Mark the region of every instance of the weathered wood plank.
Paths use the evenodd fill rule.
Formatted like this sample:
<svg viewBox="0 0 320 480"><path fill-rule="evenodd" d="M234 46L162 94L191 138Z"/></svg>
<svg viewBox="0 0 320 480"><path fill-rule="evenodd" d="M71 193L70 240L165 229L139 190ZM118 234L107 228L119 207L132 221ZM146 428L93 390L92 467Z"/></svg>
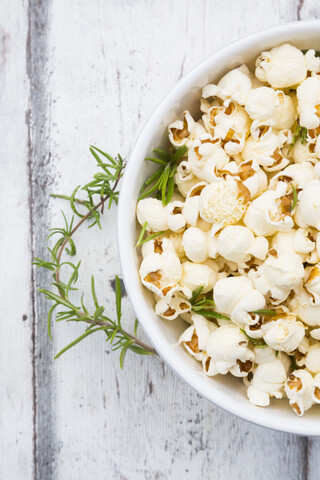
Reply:
<svg viewBox="0 0 320 480"><path fill-rule="evenodd" d="M50 73L47 69L47 45L48 19L51 1L29 0L29 26L27 49L28 63L27 68L30 85L29 144L30 154L30 181L32 236L32 247L34 256L46 259L47 253L45 246L49 225L50 210L48 208L48 202L52 179L50 175L51 167L51 160L50 143L51 137L49 120L51 104L50 93L47 88L48 77ZM46 271L34 269L33 285L34 293L34 337L33 341L35 400L34 431L35 431L34 446L36 463L35 480L42 479L51 479L53 474L55 449L57 445L55 439L53 419L55 415L54 394L54 382L52 370L52 349L47 333L47 324L46 320L48 304L36 290L40 287L49 286L50 276Z"/></svg>
<svg viewBox="0 0 320 480"><path fill-rule="evenodd" d="M256 0L213 2L114 1L94 0L89 5L83 1L52 1L47 52L48 63L41 63L42 101L50 99L50 104L42 106L40 111L48 115L46 126L48 137L40 140L45 152L51 151L50 169L37 165L45 174L50 188L61 193L70 192L73 186L86 181L95 169L88 153L88 144L93 143L113 153L129 151L139 129L163 95L179 77L202 59L228 42L253 31L297 18L297 2L278 1L260 2ZM192 391L158 360L128 356L124 373L120 373L117 354L106 355L108 348L103 342L103 336L93 336L54 363L54 375L49 368L49 398L43 389L38 391L38 402L44 407L47 401L55 408L50 418L47 442L47 458L54 454L56 468L47 472L59 480L78 478L152 479L157 478L234 478L254 480L257 472L263 472L265 480L277 477L286 480L306 478L305 439L264 430L237 419L217 409ZM91 272L95 272L99 291L106 304L113 310L113 294L110 282L119 269L114 228L115 214L113 210L105 220L104 232L82 230L76 240L83 257L81 290L87 291ZM79 334L79 325L57 325L54 329L54 349L59 349ZM46 215L52 225L58 223L60 204L50 200ZM47 348L47 342L39 330L38 342L42 351ZM125 309L129 317L134 315L128 302ZM38 245L43 233L38 226ZM46 363L51 365L50 354L46 353ZM44 311L39 307L38 319Z"/></svg>
<svg viewBox="0 0 320 480"><path fill-rule="evenodd" d="M1 332L0 363L1 367L0 386L0 479L21 478L32 479L34 466L33 441L33 391L32 344L33 316L31 274L31 252L29 240L30 224L28 201L28 130L26 122L29 89L26 71L26 44L28 29L28 12L26 2L13 2L6 0L0 3L0 108L1 112L0 127L1 134L0 155L0 175L1 179L0 198L1 207L0 224L1 278L0 282L1 300Z"/></svg>

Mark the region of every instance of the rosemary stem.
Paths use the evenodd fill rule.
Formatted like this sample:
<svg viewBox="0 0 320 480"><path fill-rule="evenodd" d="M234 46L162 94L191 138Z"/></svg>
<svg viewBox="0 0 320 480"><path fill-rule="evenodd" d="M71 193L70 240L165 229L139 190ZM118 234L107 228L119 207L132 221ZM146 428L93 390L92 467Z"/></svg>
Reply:
<svg viewBox="0 0 320 480"><path fill-rule="evenodd" d="M151 353L157 355L158 355L155 349L153 348L141 341L131 334L128 333L121 329L125 334L126 335L133 340L135 344L147 350ZM112 325L108 322L104 322L99 320L95 321L89 321L88 323L92 324L93 325L97 325L106 327Z"/></svg>
<svg viewBox="0 0 320 480"><path fill-rule="evenodd" d="M70 239L79 228L89 217L93 212L101 207L101 211L103 214L103 208L106 201L110 198L110 194L109 194L102 198L101 198L100 202L91 209L88 210L87 214L83 216L71 231L68 237L65 237L59 249L57 256L56 280L56 282L59 292L60 297L66 300L65 296L60 286L60 268L61 258L64 250L66 246ZM121 329L124 334L128 337L138 346L146 350L155 355L157 355L156 350L148 345L141 341L133 335ZM101 327L113 326L108 322L104 322L100 320L88 320L86 321L92 325L103 326ZM124 163L114 184L112 188L112 193L116 190L124 169L126 164ZM70 197L63 195L57 194L53 194L52 197L57 198L65 199L70 201ZM78 309L79 316L84 317L86 316L85 313ZM77 199L73 200L80 204L85 205L84 201Z"/></svg>
<svg viewBox="0 0 320 480"><path fill-rule="evenodd" d="M51 194L50 196L53 198L57 198L64 199L70 201L71 197L66 195L56 194ZM86 205L85 201L84 201L80 199L74 198L73 201L81 205Z"/></svg>

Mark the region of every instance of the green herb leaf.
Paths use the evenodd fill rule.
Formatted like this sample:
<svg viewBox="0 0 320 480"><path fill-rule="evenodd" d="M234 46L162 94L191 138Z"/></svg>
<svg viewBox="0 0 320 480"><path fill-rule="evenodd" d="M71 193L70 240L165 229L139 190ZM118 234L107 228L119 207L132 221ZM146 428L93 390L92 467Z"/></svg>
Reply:
<svg viewBox="0 0 320 480"><path fill-rule="evenodd" d="M174 191L175 186L174 179L174 174L178 164L177 162L189 151L185 145L180 147L171 155L167 152L161 149L154 149L153 151L158 157L146 157L145 160L159 164L160 168L146 179L142 186L138 200L141 200L155 193L160 195L163 204L166 205L171 201Z"/></svg>
<svg viewBox="0 0 320 480"><path fill-rule="evenodd" d="M279 314L275 311L277 310L260 309L262 310L257 310L249 312L251 313L260 315L271 316L276 316Z"/></svg>
<svg viewBox="0 0 320 480"><path fill-rule="evenodd" d="M297 204L298 200L297 192L293 184L291 184L292 189L293 193L293 200L292 205L290 209L292 211L294 210Z"/></svg>
<svg viewBox="0 0 320 480"><path fill-rule="evenodd" d="M299 369L298 364L297 366L296 360L294 356L290 356L291 366L291 367L293 371Z"/></svg>
<svg viewBox="0 0 320 480"><path fill-rule="evenodd" d="M189 300L189 302L193 305L196 301L198 297L201 293L204 287L203 286L199 286L197 289L192 292L192 296Z"/></svg>
<svg viewBox="0 0 320 480"><path fill-rule="evenodd" d="M62 355L64 353L90 335L98 331L105 330L105 328L103 327L97 327L99 328L92 329L87 331L76 339L61 350L54 358L55 359L56 359Z"/></svg>
<svg viewBox="0 0 320 480"><path fill-rule="evenodd" d="M144 226L143 226L141 231L137 242L135 247L138 248L136 247L140 246L149 241L152 240L165 233L165 231L160 231L148 236L145 239L144 236L146 232L147 222L145 222Z"/></svg>
<svg viewBox="0 0 320 480"><path fill-rule="evenodd" d="M136 247L139 247L137 246L141 245L141 243L144 237L146 231L147 225L147 221L146 221L143 226L140 233L137 243L136 242Z"/></svg>
<svg viewBox="0 0 320 480"><path fill-rule="evenodd" d="M136 337L137 333L137 330L139 323L138 319L136 317L134 327L134 334Z"/></svg>
<svg viewBox="0 0 320 480"><path fill-rule="evenodd" d="M299 122L297 122L297 126L295 131L293 135L293 140L288 150L288 154L290 153L293 147L296 143L299 137L302 144L305 144L307 141L307 136L308 132L306 128L300 126Z"/></svg>
<svg viewBox="0 0 320 480"><path fill-rule="evenodd" d="M205 309L197 309L196 312L197 313L203 316L211 318L220 319L229 320L231 319L227 316L211 310ZM193 310L194 306L192 309Z"/></svg>
<svg viewBox="0 0 320 480"><path fill-rule="evenodd" d="M121 286L120 281L118 276L116 274L115 281L115 286L116 306L116 310L118 326L121 327L121 298L122 300L121 293Z"/></svg>

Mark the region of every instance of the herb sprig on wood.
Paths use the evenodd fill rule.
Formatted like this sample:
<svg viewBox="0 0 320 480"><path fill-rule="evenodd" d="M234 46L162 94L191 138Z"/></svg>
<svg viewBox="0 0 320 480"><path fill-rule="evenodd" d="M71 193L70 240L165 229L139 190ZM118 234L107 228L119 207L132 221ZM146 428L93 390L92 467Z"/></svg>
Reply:
<svg viewBox="0 0 320 480"><path fill-rule="evenodd" d="M90 147L90 151L96 160L99 167L102 171L97 172L91 181L83 187L78 186L70 196L62 195L51 195L55 198L61 198L69 201L70 207L74 214L69 223L63 211L64 227L51 229L47 240L50 244L52 239L58 237L53 245L47 247L50 254L50 260L44 260L36 257L33 264L38 268L44 268L52 272L52 288L39 290L48 299L53 302L48 314L48 332L51 339L51 321L55 312L56 321L79 322L85 323L86 327L83 334L61 350L55 357L56 358L95 332L103 331L113 350L120 350L120 365L123 369L125 356L128 351L143 355L156 354L155 350L138 339L137 334L138 320L135 321L133 334L126 332L123 327L121 321L122 314L121 305L122 300L120 279L116 276L115 281L116 320L111 319L105 312L105 307L99 303L96 293L94 277L91 278L91 292L94 308L92 312L86 307L83 296L75 304L70 297L70 292L77 290L76 285L79 275L80 261L76 263L70 260L62 260L65 254L69 257L74 257L76 253L76 247L73 237L81 225L86 222L90 228L96 225L101 229L100 219L106 204L109 210L113 203L117 204L119 192L117 188L126 164L120 155L115 158L95 147ZM86 193L86 198L82 199L75 196L81 191ZM75 217L80 219L74 226ZM79 211L80 206L85 211ZM97 196L99 200L95 203Z"/></svg>

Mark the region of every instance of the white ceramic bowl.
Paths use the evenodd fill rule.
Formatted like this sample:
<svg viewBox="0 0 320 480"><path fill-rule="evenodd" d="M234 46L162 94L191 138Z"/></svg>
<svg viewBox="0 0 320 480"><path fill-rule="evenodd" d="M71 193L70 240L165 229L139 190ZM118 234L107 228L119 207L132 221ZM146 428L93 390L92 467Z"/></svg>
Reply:
<svg viewBox="0 0 320 480"><path fill-rule="evenodd" d="M240 380L228 375L209 378L202 373L201 365L188 355L182 347L177 345L177 341L185 326L183 321L166 321L159 318L154 313L153 300L140 283L138 272L139 261L135 248L137 237L137 226L135 218L136 203L140 186L154 168L143 159L156 147L167 145L167 124L180 117L185 108L195 113L199 112L199 101L201 88L207 83L218 80L224 74L244 62L253 68L253 62L260 52L285 42L289 42L301 49L311 48L320 49L320 21L291 23L257 33L239 40L224 48L203 61L182 79L177 84L160 103L145 125L132 151L125 173L121 189L118 213L118 237L120 258L125 286L137 316L155 348L168 365L195 390L218 406L242 418L263 426L278 430L305 435L320 435L319 407L314 407L302 417L296 416L289 406L287 400L275 401L267 408L255 407L248 402L245 389Z"/></svg>

